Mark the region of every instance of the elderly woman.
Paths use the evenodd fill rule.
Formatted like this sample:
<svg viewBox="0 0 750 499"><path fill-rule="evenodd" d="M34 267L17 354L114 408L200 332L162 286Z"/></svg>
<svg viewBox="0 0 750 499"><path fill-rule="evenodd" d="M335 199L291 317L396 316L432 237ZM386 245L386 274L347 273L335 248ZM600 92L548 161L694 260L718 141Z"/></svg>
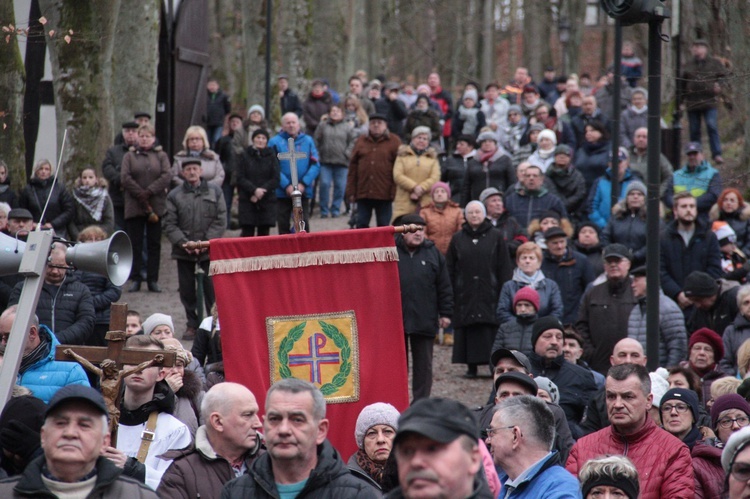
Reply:
<svg viewBox="0 0 750 499"><path fill-rule="evenodd" d="M521 245L516 252L516 261L517 267L513 272L513 278L503 284L496 310L496 318L501 324L512 319L514 315L513 304L513 298L521 287L530 286L539 293L540 303L538 313L539 317L553 316L561 319L563 315L563 308L562 297L557 283L545 277L541 270L542 256L542 250L536 243L528 242Z"/></svg>
<svg viewBox="0 0 750 499"><path fill-rule="evenodd" d="M606 245L614 243L622 244L629 248L634 256L632 264L634 268L645 263L646 251L646 187L640 180L633 180L627 185L625 198L612 207L612 215L602 231L602 244Z"/></svg>
<svg viewBox="0 0 750 499"><path fill-rule="evenodd" d="M357 419L355 429L355 439L359 450L349 458L347 465L353 475L363 480L382 491L388 477L388 470L386 464L390 455L398 424L399 412L394 406L386 403L374 403L363 408Z"/></svg>
<svg viewBox="0 0 750 499"><path fill-rule="evenodd" d="M173 185L181 186L184 181L182 177L182 162L188 159L193 159L198 158L201 162L202 172L201 177L208 182L216 185L222 187L225 176L225 172L220 160L219 155L209 148L209 142L205 130L200 126L190 126L186 131L182 144L183 149L174 155L174 162L172 167L173 181Z"/></svg>
<svg viewBox="0 0 750 499"><path fill-rule="evenodd" d="M492 187L503 193L516 183L516 173L512 166L511 157L507 150L498 144L496 136L493 132L487 131L479 134L477 141L479 148L473 156L475 161L468 161L462 187L461 203L465 204L472 200L477 200L483 190Z"/></svg>
<svg viewBox="0 0 750 499"><path fill-rule="evenodd" d="M501 232L495 229L492 224L486 217L486 209L480 201L470 201L464 211L466 221L459 232L455 234L451 240L446 257L446 261L453 286L455 308L453 322L455 329L452 362L468 364L467 378L477 378L477 365L486 364L499 323L494 313L502 285L511 277L512 268L506 243Z"/></svg>
<svg viewBox="0 0 750 499"><path fill-rule="evenodd" d="M11 207L8 203L4 202L0 202L0 233L8 234L8 215L11 211Z"/></svg>
<svg viewBox="0 0 750 499"><path fill-rule="evenodd" d="M735 376L738 371L738 352L741 346L746 340L750 339L750 283L740 287L737 296L738 313L733 322L726 328L722 337L724 349L724 355L719 364L722 371L728 375Z"/></svg>
<svg viewBox="0 0 750 499"><path fill-rule="evenodd" d="M161 250L161 224L160 219L166 212L166 202L167 192L172 176L167 155L159 146L155 147L155 128L150 125L142 125L138 130L138 146L124 155L121 168L121 184L124 191L124 208L125 228L131 242L134 256L132 265L130 293L140 291L141 283L142 252L145 232L147 252L147 280L149 292L161 292L158 282Z"/></svg>
<svg viewBox="0 0 750 499"><path fill-rule="evenodd" d="M237 160L236 167L236 179L238 190L238 221L242 228L241 237L267 236L276 222L276 189L279 183L280 175L280 169L279 162L274 149L268 148L269 132L264 129L257 129L252 134L252 143Z"/></svg>
<svg viewBox="0 0 750 499"><path fill-rule="evenodd" d="M67 226L73 219L75 215L75 205L73 200L66 190L62 182L54 182L54 168L49 160L41 159L35 165L29 182L20 193L19 206L30 211L33 217L34 222L42 225L46 229L54 229L55 233L62 237L67 237ZM49 197L49 202L43 219L42 214Z"/></svg>
<svg viewBox="0 0 750 499"><path fill-rule="evenodd" d="M546 173L551 164L553 164L555 160L555 154L554 154L557 143L557 138L554 132L548 129L544 129L539 134L537 138L537 148L527 159L528 162L541 168L543 173Z"/></svg>
<svg viewBox="0 0 750 499"><path fill-rule="evenodd" d="M397 187L393 208L393 221L406 214L415 213L420 206L426 206L431 202L430 191L433 184L440 180L441 172L435 149L429 147L431 132L428 127L418 126L412 132L410 145L403 145L399 147L393 170L393 177Z"/></svg>
<svg viewBox="0 0 750 499"><path fill-rule="evenodd" d="M9 169L7 165L4 161L0 160L0 203L5 202L12 208L17 206L18 202L15 191L11 187L11 182Z"/></svg>
<svg viewBox="0 0 750 499"><path fill-rule="evenodd" d="M172 414L187 426L193 439L200 423L200 407L204 394L203 383L196 373L185 368L193 361L193 357L189 351L185 350L179 340L175 338L166 338L162 340L166 351L174 351L176 355L175 366L160 369L165 380L176 396L175 408Z"/></svg>
<svg viewBox="0 0 750 499"><path fill-rule="evenodd" d="M630 499L638 499L640 490L638 473L632 462L625 456L614 455L588 460L581 469L579 473L583 499L598 499L606 497L612 498L626 497Z"/></svg>

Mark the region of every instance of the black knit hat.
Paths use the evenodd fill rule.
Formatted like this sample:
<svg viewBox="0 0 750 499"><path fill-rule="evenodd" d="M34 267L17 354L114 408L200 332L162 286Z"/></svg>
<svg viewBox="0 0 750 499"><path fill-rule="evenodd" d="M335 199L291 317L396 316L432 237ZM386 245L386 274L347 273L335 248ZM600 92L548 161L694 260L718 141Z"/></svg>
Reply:
<svg viewBox="0 0 750 499"><path fill-rule="evenodd" d="M688 275L685 279L683 287L683 292L686 297L707 297L716 295L719 291L719 286L715 278L704 272L698 271L694 271Z"/></svg>
<svg viewBox="0 0 750 499"><path fill-rule="evenodd" d="M560 320L553 316L548 316L539 319L534 323L531 340L533 349L539 337L546 331L552 329L556 329L563 333L564 331L564 327Z"/></svg>
<svg viewBox="0 0 750 499"><path fill-rule="evenodd" d="M660 402L660 409L668 400L680 400L688 405L693 415L694 422L697 422L699 418L699 408L700 404L696 393L692 390L681 388L672 388L663 395ZM660 411L662 422L663 422L664 415Z"/></svg>
<svg viewBox="0 0 750 499"><path fill-rule="evenodd" d="M268 140L269 136L269 132L266 130L262 128L257 128L259 129L254 130L251 136L251 140L253 140L256 136L260 135L264 135Z"/></svg>

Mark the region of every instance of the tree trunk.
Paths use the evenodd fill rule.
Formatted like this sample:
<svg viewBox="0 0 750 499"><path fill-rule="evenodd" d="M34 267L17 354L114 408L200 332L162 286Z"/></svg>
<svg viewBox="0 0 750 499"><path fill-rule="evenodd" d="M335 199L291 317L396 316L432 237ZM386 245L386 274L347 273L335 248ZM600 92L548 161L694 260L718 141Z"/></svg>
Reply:
<svg viewBox="0 0 750 499"><path fill-rule="evenodd" d="M494 52L495 48L494 39L494 0L483 0L482 31L483 48L482 52L481 75L482 80L488 82L493 81L494 77Z"/></svg>
<svg viewBox="0 0 750 499"><path fill-rule="evenodd" d="M577 73L580 63L580 48L582 43L585 24L586 3L576 0L565 0L564 12L566 12L570 25L570 41L564 46L567 53L566 62L567 60L567 68L562 69L563 74Z"/></svg>
<svg viewBox="0 0 750 499"><path fill-rule="evenodd" d="M72 179L83 169L100 163L112 141L113 135L112 123L113 119L111 99L112 60L116 20L120 6L120 0L101 2L90 0L40 0L41 12L49 22L46 27L46 38L51 60L57 119L58 140L62 140L67 129L67 140L61 162L66 168L66 174ZM69 44L63 38L73 30ZM50 35L50 30L55 30L54 35Z"/></svg>
<svg viewBox="0 0 750 499"><path fill-rule="evenodd" d="M266 0L245 0L241 2L242 22L242 38L244 71L243 75L244 85L244 103L247 109L251 105L257 103L265 106L265 48L267 42L265 38L266 28ZM267 119L276 123L281 122L277 105L270 110L265 110ZM278 25L272 27L274 31L281 29ZM271 94L272 98L277 93L272 90ZM239 99L235 96L235 105ZM278 105L278 95L275 99ZM276 1L275 8L279 7Z"/></svg>
<svg viewBox="0 0 750 499"><path fill-rule="evenodd" d="M331 88L341 88L346 81L343 77L343 59L345 55L342 47L346 46L344 15L342 11L342 7L339 3L328 0L314 0L312 11L312 24L313 30L311 38L316 41L311 48L312 57L309 64L314 68L317 73L312 76L328 79Z"/></svg>
<svg viewBox="0 0 750 499"><path fill-rule="evenodd" d="M118 132L123 122L132 121L134 112L145 111L155 117L156 98L158 82L157 69L159 59L158 44L161 2L157 0L146 0L137 2L122 2L117 16L112 57L112 80L113 131Z"/></svg>
<svg viewBox="0 0 750 499"><path fill-rule="evenodd" d="M23 129L23 100L25 81L25 72L23 62L17 41L17 35L3 32L3 37L9 36L8 42L0 41L0 149L2 153L0 159L6 162L13 184L12 188L17 189L25 184L25 147ZM0 19L15 23L14 4L10 1L0 2Z"/></svg>
<svg viewBox="0 0 750 499"><path fill-rule="evenodd" d="M544 66L550 64L552 59L550 50L551 12L549 2L545 0L527 0L524 4L523 38L524 46L524 63L532 76L537 81L541 80Z"/></svg>
<svg viewBox="0 0 750 499"><path fill-rule="evenodd" d="M731 112L737 118L733 120L736 134L731 134L732 138L742 138L738 158L742 176L739 184L746 188L748 182L747 171L745 166L750 158L750 127L744 118L750 111L750 106L746 97L750 94L750 83L744 75L750 74L750 16L748 12L749 4L748 0L742 0L743 6L738 8L733 2L726 2L731 5L722 4L722 16L726 21L727 47L731 49L733 67L732 75L729 79L731 86L732 107Z"/></svg>

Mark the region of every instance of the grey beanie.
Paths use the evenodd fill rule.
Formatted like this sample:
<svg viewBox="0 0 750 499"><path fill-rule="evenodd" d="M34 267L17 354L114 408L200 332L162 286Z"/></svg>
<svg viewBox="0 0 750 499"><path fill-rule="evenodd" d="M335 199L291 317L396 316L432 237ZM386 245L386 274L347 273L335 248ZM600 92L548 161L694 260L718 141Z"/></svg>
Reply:
<svg viewBox="0 0 750 499"><path fill-rule="evenodd" d="M464 92L462 99L462 101L468 98L473 100L475 103L478 102L478 95L476 90L472 89L469 89Z"/></svg>
<svg viewBox="0 0 750 499"><path fill-rule="evenodd" d="M478 145L487 140L490 140L496 143L497 143L497 136L491 131L482 131L478 136L476 141Z"/></svg>
<svg viewBox="0 0 750 499"><path fill-rule="evenodd" d="M645 185L641 181L637 180L632 180L628 185L626 189L626 196L631 192L635 190L641 192L645 197L647 194L647 189Z"/></svg>
<svg viewBox="0 0 750 499"><path fill-rule="evenodd" d="M264 109L261 105L255 104L250 107L248 111L248 116L254 112L259 112L261 115L262 119L265 119L265 113Z"/></svg>
<svg viewBox="0 0 750 499"><path fill-rule="evenodd" d="M540 390L544 390L549 394L551 399L553 403L558 404L559 402L559 390L556 384L546 377L541 376L533 378Z"/></svg>
<svg viewBox="0 0 750 499"><path fill-rule="evenodd" d="M412 139L419 135L424 134L428 135L428 137L431 137L431 130L429 127L425 126L418 126L413 129L411 133L411 137Z"/></svg>
<svg viewBox="0 0 750 499"><path fill-rule="evenodd" d="M369 429L376 425L381 424L391 426L394 430L398 430L398 421L400 414L396 408L392 405L387 403L378 402L378 403L371 404L362 409L357 419L355 429L355 438L358 448L363 448L365 435Z"/></svg>
<svg viewBox="0 0 750 499"><path fill-rule="evenodd" d="M146 336L149 336L156 327L162 325L168 325L174 334L174 326L172 318L168 315L160 313L154 313L145 320L142 325L142 328Z"/></svg>

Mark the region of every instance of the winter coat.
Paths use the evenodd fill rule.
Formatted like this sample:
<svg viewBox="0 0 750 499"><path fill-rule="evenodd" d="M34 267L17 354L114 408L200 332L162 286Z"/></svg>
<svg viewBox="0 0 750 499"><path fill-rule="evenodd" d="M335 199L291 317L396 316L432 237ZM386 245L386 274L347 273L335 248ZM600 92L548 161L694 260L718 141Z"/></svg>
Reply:
<svg viewBox="0 0 750 499"><path fill-rule="evenodd" d="M341 458L338 452L326 439L317 449L317 464L310 474L303 489L297 497L309 499L348 499L356 497L360 499L377 498L382 497L377 489L352 475ZM256 499L278 498L279 495L274 478L270 454L266 453L256 459L247 474L230 481L223 489L221 495L222 499L258 498Z"/></svg>
<svg viewBox="0 0 750 499"><path fill-rule="evenodd" d="M531 373L536 377L543 376L548 378L557 385L560 391L560 398L559 405L564 411L574 438L578 438L582 434L578 426L582 419L588 402L595 393L597 389L592 373L585 368L565 360L562 354L553 359L543 358L533 350L528 356L531 366Z"/></svg>
<svg viewBox="0 0 750 499"><path fill-rule="evenodd" d="M186 368L183 377L183 386L176 392L175 405L172 415L186 425L191 435L194 439L199 426L201 402L205 393L201 378L195 373Z"/></svg>
<svg viewBox="0 0 750 499"><path fill-rule="evenodd" d="M586 115L581 111L570 119L570 124L574 133L576 141L576 145L575 149L582 147L585 142L585 126L593 121L597 121L605 125L609 129L606 117L602 113L598 107L595 111L593 115Z"/></svg>
<svg viewBox="0 0 750 499"><path fill-rule="evenodd" d="M512 268L506 244L500 231L494 229L489 220L485 220L477 229L472 229L467 222L458 233L453 236L446 256L446 260L453 288L455 308L452 326L458 328L479 324L498 325L495 312L502 285L512 277Z"/></svg>
<svg viewBox="0 0 750 499"><path fill-rule="evenodd" d="M713 306L710 310L705 311L694 307L693 312L687 320L687 330L689 334L703 327L706 327L722 335L726 329L735 319L739 311L737 303L737 294L739 290L739 284L735 281L728 281L724 279L718 279L719 287L718 298Z"/></svg>
<svg viewBox="0 0 750 499"><path fill-rule="evenodd" d="M542 158L541 153L540 154L541 149L537 148L526 160L533 165L539 166L545 174L554 161L555 156L554 152L554 148L550 151L550 153L546 158Z"/></svg>
<svg viewBox="0 0 750 499"><path fill-rule="evenodd" d="M398 136L402 136L403 124L403 120L408 117L408 112L404 104L401 100L397 99L392 100L387 97L382 97L374 101L374 104L376 112L386 117L387 126L390 132Z"/></svg>
<svg viewBox="0 0 750 499"><path fill-rule="evenodd" d="M112 201L106 189L106 182L100 179L99 187L103 189L105 199L103 209L100 220L96 220L86 208L75 197L75 191L71 197L74 201L75 210L73 218L67 227L68 240L77 240L81 231L87 227L93 225L98 226L104 230L107 235L112 235L115 229L114 208Z"/></svg>
<svg viewBox="0 0 750 499"><path fill-rule="evenodd" d="M464 499L496 499L490 490L486 478L478 473L474 478L472 492ZM405 499L405 496L401 488L402 487L397 487L384 496L387 499Z"/></svg>
<svg viewBox="0 0 750 499"><path fill-rule="evenodd" d="M717 201L722 191L722 180L719 172L708 163L709 162L705 160L692 171L689 171L686 165L674 172L671 181L668 182L662 199L669 209L673 207L673 195L680 192L690 192L696 198L697 210L700 215L706 215Z"/></svg>
<svg viewBox="0 0 750 499"><path fill-rule="evenodd" d="M398 155L393 168L393 178L397 186L393 209L393 220L403 215L416 212L419 206L427 206L431 201L430 190L433 184L440 180L440 168L436 151L430 147L419 156L411 146L404 145L399 148ZM412 191L419 184L424 191L419 200L415 201L410 198Z"/></svg>
<svg viewBox="0 0 750 499"><path fill-rule="evenodd" d="M507 119L508 109L510 105L509 101L503 98L499 97L491 103L487 98L480 100L480 107L485 116L486 121L488 125L495 123L498 127L498 130L507 125Z"/></svg>
<svg viewBox="0 0 750 499"><path fill-rule="evenodd" d="M426 238L434 242L436 247L442 255L446 255L452 236L460 230L465 221L463 211L456 203L448 201L444 207L440 208L435 206L434 202L423 208L419 211L420 216L426 221L425 232Z"/></svg>
<svg viewBox="0 0 750 499"><path fill-rule="evenodd" d="M647 151L645 151L641 154L634 146L628 147L629 153L629 166L631 171L640 173L641 177L644 179L648 179L647 164ZM673 169L672 165L667 157L660 153L659 165L660 175L660 193L663 195L669 182L673 175Z"/></svg>
<svg viewBox="0 0 750 499"><path fill-rule="evenodd" d="M600 109L604 117L608 120L613 116L613 105L617 98L614 93L614 83L608 83L597 90L595 94L598 109ZM632 89L629 85L621 85L620 94L620 108L621 112L627 108L631 101Z"/></svg>
<svg viewBox="0 0 750 499"><path fill-rule="evenodd" d="M719 364L722 371L731 376L736 376L738 372L738 362L737 353L739 348L745 340L750 339L750 321L739 312L733 321L723 332L722 339L724 347L724 357L720 360Z"/></svg>
<svg viewBox="0 0 750 499"><path fill-rule="evenodd" d="M500 192L504 192L516 182L516 177L515 172L512 166L510 157L505 149L499 146L494 155L487 161L480 163L479 158L480 152L477 152L474 157L474 161L467 162L461 190L461 202L464 207L470 200L478 200L481 192L485 189L491 187L497 188Z"/></svg>
<svg viewBox="0 0 750 499"><path fill-rule="evenodd" d="M306 154L306 158L302 159L297 159L296 163L298 176L298 182L305 186L304 197L311 199L314 195L314 183L318 176L320 167L319 162L319 154L313 140L312 136L300 132L294 140L295 148L296 152L301 152ZM291 185L291 169L289 160L280 161L280 180L276 190L276 197L290 199L286 192L286 188ZM288 139L291 137L287 132L283 131L268 141L268 147L277 153L289 153Z"/></svg>
<svg viewBox="0 0 750 499"><path fill-rule="evenodd" d="M611 212L611 207L612 185L611 168L608 167L604 175L596 179L590 191L588 206L588 213L589 219L602 229L609 220ZM631 181L636 180L631 171L627 169L619 183L620 192L618 196L619 202L624 199L626 190Z"/></svg>
<svg viewBox="0 0 750 499"><path fill-rule="evenodd" d="M546 172L546 179L550 181L544 183L549 189L551 194L556 195L563 203L569 215L572 217L576 215L581 216L583 215L584 202L588 195L585 180L582 173L571 162L567 167L563 169L555 167L553 163Z"/></svg>
<svg viewBox="0 0 750 499"><path fill-rule="evenodd" d="M611 149L611 143L608 141L601 140L597 142L591 142L585 141L579 145L575 153L573 163L577 169L581 172L586 182L586 186L587 192L590 192L596 179L605 174Z"/></svg>
<svg viewBox="0 0 750 499"><path fill-rule="evenodd" d="M689 111L701 111L716 108L718 104L717 94L714 90L714 85L721 82L728 75L728 71L718 59L708 56L704 60L699 60L692 57L683 67L681 76L684 82L684 92L682 93L685 104Z"/></svg>
<svg viewBox="0 0 750 499"><path fill-rule="evenodd" d="M539 218L545 211L552 210L557 212L563 218L568 218L568 212L560 199L555 195L550 193L546 187L542 186L540 190L534 193L528 193L523 187L519 185L514 190L505 200L505 208L518 222L523 227L528 227L531 220Z"/></svg>
<svg viewBox="0 0 750 499"><path fill-rule="evenodd" d="M208 371L208 366L222 360L222 354L220 328L220 324L217 318L216 330L213 332L213 316L208 316L201 322L196 334L196 337L191 348L191 353L200 366L206 366L206 371Z"/></svg>
<svg viewBox="0 0 750 499"><path fill-rule="evenodd" d="M209 253L205 252L198 255L188 254L182 245L189 241L197 241L214 239L222 237L227 226L226 221L226 205L221 187L207 183L205 179L201 178L199 186L194 186L186 182L170 191L167 197L167 211L163 221L163 232L172 244L172 251L171 255L173 259L193 261L205 261L209 259Z"/></svg>
<svg viewBox="0 0 750 499"><path fill-rule="evenodd" d="M124 216L126 220L138 217L146 217L149 213L146 206L140 203L137 197L142 191L147 191L149 195L148 202L153 210L158 216L162 217L166 210L166 197L171 180L172 174L167 155L159 147L146 151L131 147L123 159L121 170L121 184L124 191Z"/></svg>
<svg viewBox="0 0 750 499"><path fill-rule="evenodd" d="M687 336L685 328L684 316L682 311L676 303L661 292L659 298L659 366L674 366L687 358ZM646 349L647 338L646 331L646 297L639 299L631 312L628 322L628 338L637 340L643 346L644 352Z"/></svg>
<svg viewBox="0 0 750 499"><path fill-rule="evenodd" d="M619 434L614 427L610 426L582 438L574 445L566 464L566 469L577 477L586 460L612 454L625 455L632 461L638 471L640 486L640 499L694 499L694 477L690 452L687 446L674 436L657 426L650 417L646 416L644 427L628 437Z"/></svg>
<svg viewBox="0 0 750 499"><path fill-rule="evenodd" d="M314 138L320 157L320 163L329 166L348 166L352 149L353 149L356 136L356 132L351 124L345 121L334 123L329 119L323 119L315 130L314 134Z"/></svg>
<svg viewBox="0 0 750 499"><path fill-rule="evenodd" d="M609 358L613 351L616 343L620 340L627 337L627 328L630 314L637 301L633 295L631 287L631 278L620 281L606 281L590 288L583 296L576 325L576 329L584 340L584 358L590 364L591 368L605 375L610 366Z"/></svg>
<svg viewBox="0 0 750 499"><path fill-rule="evenodd" d="M251 146L247 148L237 162L236 180L238 195L238 219L239 225L272 226L276 224L276 189L278 185L280 176L280 166L275 152L272 148L257 149ZM250 200L257 188L267 189L263 197L254 203Z"/></svg>
<svg viewBox="0 0 750 499"><path fill-rule="evenodd" d="M208 439L205 426L200 426L196 431L194 443L182 450L169 450L164 457L174 460L162 477L157 492L162 499L176 499L201 497L208 498L216 498L220 497L224 485L236 477L231 464L224 458L216 453ZM243 460L248 471L256 459L266 451L261 444L260 437L256 435L256 445L246 453Z"/></svg>
<svg viewBox="0 0 750 499"><path fill-rule="evenodd" d="M27 185L22 189L18 202L19 206L30 211L35 222L43 224L50 223L58 236L66 237L68 224L75 218L75 204L72 197L61 183L57 182L53 185L53 177L43 180L34 177L30 179ZM49 201L44 218L40 218L49 197Z"/></svg>
<svg viewBox="0 0 750 499"><path fill-rule="evenodd" d="M603 247L601 243L588 247L582 246L576 239L573 243L575 250L586 256L594 271L595 275L599 275L603 273L604 270L603 265L603 259L602 255Z"/></svg>
<svg viewBox="0 0 750 499"><path fill-rule="evenodd" d="M563 313L561 319L564 324L572 324L577 320L581 298L589 284L594 281L596 275L586 256L568 248L562 258L558 260L545 250L541 268L546 277L557 284L562 297Z"/></svg>
<svg viewBox="0 0 750 499"><path fill-rule="evenodd" d="M451 200L463 207L466 205L463 198L463 182L470 164L481 169L481 165L476 162L476 154L474 151L466 158L455 152L451 155L441 154L439 158L441 166L441 181L448 183L451 189Z"/></svg>
<svg viewBox="0 0 750 499"><path fill-rule="evenodd" d="M181 186L184 182L182 175L182 163L189 159L200 159L202 171L201 177L208 182L222 188L225 177L225 171L217 153L209 149L205 149L196 157L192 156L186 151L181 151L175 154L172 169L172 186Z"/></svg>
<svg viewBox="0 0 750 499"><path fill-rule="evenodd" d="M440 117L436 111L431 109L424 111L414 109L408 113L403 131L403 136L406 138L410 138L413 130L419 126L425 126L431 129L431 141L439 141L441 134Z"/></svg>
<svg viewBox="0 0 750 499"><path fill-rule="evenodd" d="M104 457L99 457L95 463L96 477L94 488L86 499L104 499L117 498L140 499L158 499L158 495L144 484L122 474L123 470L115 465L112 461ZM11 499L16 499L28 497L37 498L53 498L57 497L47 488L42 480L43 468L45 464L45 458L41 456L31 462L21 475L17 475L0 481L0 497Z"/></svg>
<svg viewBox="0 0 750 499"><path fill-rule="evenodd" d="M666 295L675 300L677 296L682 290L685 278L693 271L700 271L705 272L717 279L722 275L720 249L715 235L699 218L694 225L695 231L687 247L682 237L677 231L677 221L673 220L662 231L660 241L660 250L661 254L660 267L661 286Z"/></svg>
<svg viewBox="0 0 750 499"><path fill-rule="evenodd" d="M703 443L699 442L691 450L695 483L695 499L710 499L722 497L725 475L721 463L721 459L722 449Z"/></svg>
<svg viewBox="0 0 750 499"><path fill-rule="evenodd" d="M540 306L537 312L540 317L545 317L551 315L559 319L563 318L563 312L564 308L561 294L557 283L546 276L535 285L534 289L538 292L540 300ZM513 305L513 300L517 292L522 288L528 285L511 279L503 284L496 309L496 314L499 325L512 319L515 315Z"/></svg>
<svg viewBox="0 0 750 499"><path fill-rule="evenodd" d="M497 220L490 219L490 222L502 233L503 238L507 245L511 261L515 261L516 251L519 246L528 240L526 230L519 224L515 218L510 215L507 211L504 211Z"/></svg>
<svg viewBox="0 0 750 499"><path fill-rule="evenodd" d="M122 208L124 205L123 187L121 181L121 165L125 155L129 150L129 146L123 143L112 146L107 151L101 166L102 174L107 181L109 186L109 193L114 207Z"/></svg>
<svg viewBox="0 0 750 499"><path fill-rule="evenodd" d="M533 326L538 317L535 313L532 317L514 317L500 325L492 346L491 353L501 348L520 351L529 356L533 351L533 347L531 341Z"/></svg>
<svg viewBox="0 0 750 499"><path fill-rule="evenodd" d="M502 488L499 497L506 498L535 498L576 499L581 497L579 481L566 471L560 462L559 456L556 451L552 451L540 461L534 464L531 468L524 471L525 477L515 488L509 490L504 486L509 477L503 473L501 477Z"/></svg>
<svg viewBox="0 0 750 499"><path fill-rule="evenodd" d="M399 258L398 265L400 282L402 313L405 334L435 337L439 329L438 317L453 317L453 294L445 260L432 242L427 239L411 253L400 233L396 238L396 246Z"/></svg>
<svg viewBox="0 0 750 499"><path fill-rule="evenodd" d="M305 132L312 137L321 120L322 116L328 113L333 102L332 98L329 92L323 92L323 94L319 96L314 96L311 92L302 104L303 119L306 126Z"/></svg>
<svg viewBox="0 0 750 499"><path fill-rule="evenodd" d="M486 121L485 116L481 109L477 107L470 109L465 108L461 103L457 109L452 120L451 130L451 134L454 140L463 134L470 135L477 137L482 129L486 127Z"/></svg>
<svg viewBox="0 0 750 499"><path fill-rule="evenodd" d="M298 95L290 89L286 89L280 99L281 114L283 115L289 112L295 113L298 117L302 117L303 111Z"/></svg>
<svg viewBox="0 0 750 499"><path fill-rule="evenodd" d="M620 131L619 135L620 139L620 146L630 149L633 145L634 132L639 128L647 127L648 109L646 105L641 112L637 112L632 106L630 106L620 114Z"/></svg>
<svg viewBox="0 0 750 499"><path fill-rule="evenodd" d="M727 222L732 228L736 235L736 245L743 253L746 256L750 255L750 204L743 202L743 205L738 208L734 213L726 213L715 203L709 211L709 220L712 222L718 220Z"/></svg>
<svg viewBox="0 0 750 499"><path fill-rule="evenodd" d="M49 327L62 344L83 345L94 330L95 320L95 313L92 296L87 286L81 282L76 274L68 274L59 286L43 283L36 310L40 323ZM24 283L20 281L14 288L9 300L9 305L13 305L18 303Z"/></svg>
<svg viewBox="0 0 750 499"><path fill-rule="evenodd" d="M347 179L346 194L347 198L391 201L395 198L396 186L393 176L394 165L401 142L397 135L387 132L376 139L369 133L358 138L352 151Z"/></svg>
<svg viewBox="0 0 750 499"><path fill-rule="evenodd" d="M48 403L57 391L64 386L75 384L86 386L90 386L87 376L81 365L76 362L62 361L55 361L56 347L60 345L59 341L45 325L39 325L39 334L47 337L44 341L49 342L50 347L47 355L18 374L16 384L29 389L34 396Z"/></svg>
<svg viewBox="0 0 750 499"><path fill-rule="evenodd" d="M615 243L623 244L631 250L633 256L632 265L634 267L643 264L646 259L647 225L646 224L646 210L645 206L636 212L632 212L626 208L625 200L617 203L612 209L612 214L601 233L601 241L604 246Z"/></svg>
<svg viewBox="0 0 750 499"><path fill-rule="evenodd" d="M119 300L122 294L122 289L111 282L109 278L92 272L81 271L77 271L73 273L77 275L81 282L86 285L90 292L93 300L93 305L95 313L95 324L110 324L110 306Z"/></svg>
<svg viewBox="0 0 750 499"><path fill-rule="evenodd" d="M208 127L219 127L223 125L225 116L231 112L231 104L228 96L220 89L215 93L207 92L207 106L205 122Z"/></svg>

